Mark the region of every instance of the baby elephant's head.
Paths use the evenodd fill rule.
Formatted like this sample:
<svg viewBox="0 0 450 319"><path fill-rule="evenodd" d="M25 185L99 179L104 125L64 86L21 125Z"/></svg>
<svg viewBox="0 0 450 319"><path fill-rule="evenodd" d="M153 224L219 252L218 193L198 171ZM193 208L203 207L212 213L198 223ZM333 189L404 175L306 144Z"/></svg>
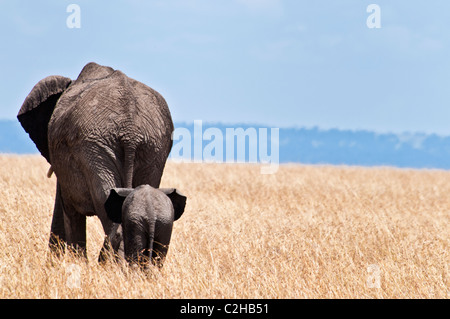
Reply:
<svg viewBox="0 0 450 319"><path fill-rule="evenodd" d="M156 189L148 185L142 185L134 189L126 188L117 188L111 189L110 194L104 206L108 216L116 225L121 223L120 227L116 226L108 236L111 241L111 245L115 252L120 252L123 243L124 256L130 263L147 264L150 258L153 263L161 266L167 252L172 232L173 222L181 217L184 211L186 203L186 197L177 190L173 188L166 188Z"/></svg>

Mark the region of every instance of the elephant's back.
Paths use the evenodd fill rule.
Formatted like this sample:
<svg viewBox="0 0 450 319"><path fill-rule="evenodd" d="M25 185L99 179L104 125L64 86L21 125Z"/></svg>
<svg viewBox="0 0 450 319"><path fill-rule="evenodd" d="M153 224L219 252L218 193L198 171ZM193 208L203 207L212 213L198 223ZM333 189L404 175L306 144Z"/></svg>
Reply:
<svg viewBox="0 0 450 319"><path fill-rule="evenodd" d="M117 143L117 141L139 145L153 143L162 139L170 138L173 128L171 116L166 102L160 94L146 85L128 77L119 71L115 71L105 78L85 81L75 81L60 98L49 123L49 144L64 143L71 146L90 140Z"/></svg>

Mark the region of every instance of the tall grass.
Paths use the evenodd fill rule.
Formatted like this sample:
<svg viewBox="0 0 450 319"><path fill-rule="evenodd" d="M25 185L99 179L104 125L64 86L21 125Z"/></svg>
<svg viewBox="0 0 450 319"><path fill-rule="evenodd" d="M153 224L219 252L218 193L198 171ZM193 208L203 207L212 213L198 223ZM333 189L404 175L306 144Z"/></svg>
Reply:
<svg viewBox="0 0 450 319"><path fill-rule="evenodd" d="M450 171L319 166L283 165L275 175L260 175L260 166L248 164L223 164L167 163L161 186L179 188L188 198L185 214L175 223L172 240L164 267L160 270L153 269L146 273L110 262L103 266L96 261L105 236L97 217L89 217L87 222L88 262L67 254L59 259L50 257L47 245L53 207L56 179L45 177L49 166L41 156L2 155L0 159L0 298L449 298Z"/></svg>

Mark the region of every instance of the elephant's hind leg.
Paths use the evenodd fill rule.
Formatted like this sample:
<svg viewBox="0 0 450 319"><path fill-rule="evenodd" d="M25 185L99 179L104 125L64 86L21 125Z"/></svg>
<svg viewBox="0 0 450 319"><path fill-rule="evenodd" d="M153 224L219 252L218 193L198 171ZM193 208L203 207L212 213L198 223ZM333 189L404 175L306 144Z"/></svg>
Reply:
<svg viewBox="0 0 450 319"><path fill-rule="evenodd" d="M87 257L86 250L86 216L77 212L72 206L68 206L64 205L64 221L66 241L68 246L76 255L88 258Z"/></svg>
<svg viewBox="0 0 450 319"><path fill-rule="evenodd" d="M60 187L59 183L57 183L56 195L51 227L49 242L50 251L54 253L58 256L64 253L65 249L65 240L66 240L64 224L64 214L62 201Z"/></svg>
<svg viewBox="0 0 450 319"><path fill-rule="evenodd" d="M152 263L159 268L163 266L164 261L167 254L170 242L172 232L173 224L166 224L162 225L158 221L155 233L155 239L153 243L152 250Z"/></svg>

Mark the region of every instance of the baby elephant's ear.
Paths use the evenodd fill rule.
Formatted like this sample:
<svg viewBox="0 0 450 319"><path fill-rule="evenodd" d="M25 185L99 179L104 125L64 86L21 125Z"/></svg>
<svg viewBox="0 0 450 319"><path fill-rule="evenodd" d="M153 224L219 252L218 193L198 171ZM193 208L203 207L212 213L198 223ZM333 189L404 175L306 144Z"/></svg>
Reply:
<svg viewBox="0 0 450 319"><path fill-rule="evenodd" d="M161 188L160 190L166 194L170 199L172 202L174 209L174 221L178 220L184 212L186 203L187 197L185 196L175 188Z"/></svg>
<svg viewBox="0 0 450 319"><path fill-rule="evenodd" d="M115 223L122 223L122 206L125 199L134 189L122 188L114 188L110 190L110 193L104 205L108 218Z"/></svg>

